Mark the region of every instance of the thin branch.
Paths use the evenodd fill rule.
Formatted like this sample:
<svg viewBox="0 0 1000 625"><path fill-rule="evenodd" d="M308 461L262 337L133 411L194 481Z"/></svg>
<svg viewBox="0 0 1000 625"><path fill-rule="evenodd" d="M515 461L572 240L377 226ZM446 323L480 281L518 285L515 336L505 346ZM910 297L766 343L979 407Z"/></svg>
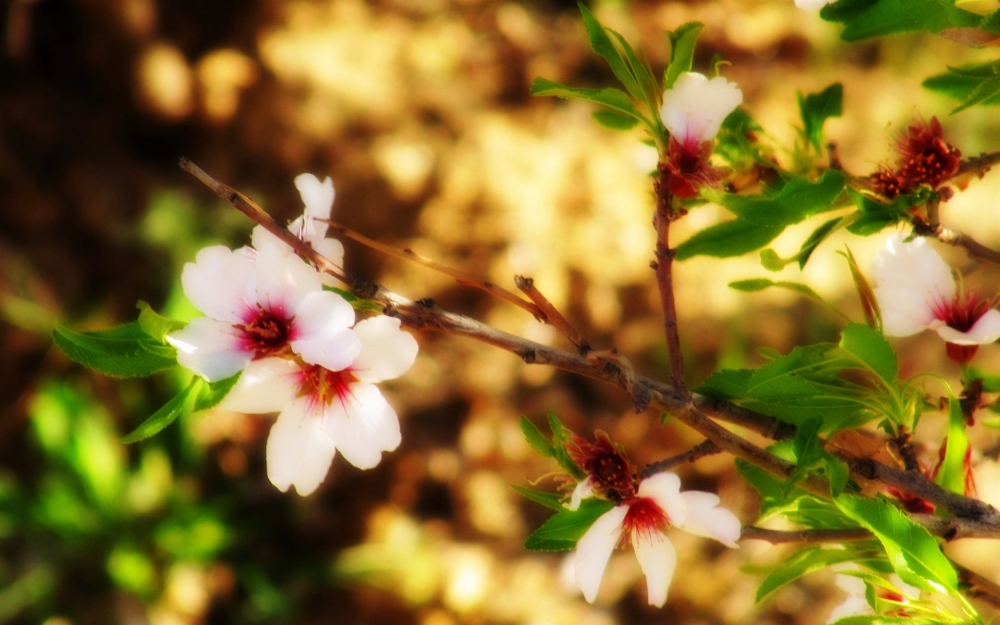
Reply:
<svg viewBox="0 0 1000 625"><path fill-rule="evenodd" d="M656 259L652 265L655 270L663 315L666 342L669 354L671 382L685 401L690 397L685 383L683 358L680 346L672 271L672 267L676 251L670 247L669 236L670 224L676 217L673 205L673 195L667 187L668 171L661 165L658 177L654 183L654 188L656 195L656 209L654 221L657 237L655 252Z"/></svg>
<svg viewBox="0 0 1000 625"><path fill-rule="evenodd" d="M719 425L707 415L736 423L762 434L779 430L773 419L721 401L697 398L693 404L670 385L640 376L633 376L611 359L588 358L576 353L556 349L505 332L473 319L445 311L423 300L416 302L346 272L326 259L307 243L276 222L249 198L212 178L191 162L183 158L181 165L223 198L295 250L300 256L344 282L357 296L379 302L386 314L398 317L410 327L418 329L436 329L475 339L518 355L525 363L546 365L619 386L631 395L637 408L653 407L667 413L701 434L722 450L778 477L787 478L797 467ZM934 532L951 539L975 536L1000 536L1000 512L985 503L946 491L920 474L891 468L869 459L847 459L854 478L878 481L947 509L962 518L952 520L913 514L914 519L926 525ZM817 476L809 476L796 486L822 498L829 498L829 484Z"/></svg>
<svg viewBox="0 0 1000 625"><path fill-rule="evenodd" d="M323 219L318 219L328 224L334 232L386 255L409 261L428 268L453 278L458 284L482 290L500 299L513 304L523 309L542 322L552 323L545 313L536 305L519 297L514 293L472 274L452 268L417 254L408 248L399 249L373 240L334 221Z"/></svg>
<svg viewBox="0 0 1000 625"><path fill-rule="evenodd" d="M1000 164L1000 152L995 152L991 153L983 153L976 157L971 157L961 162L959 169L955 177L965 174L985 173L986 170L990 169L993 165Z"/></svg>
<svg viewBox="0 0 1000 625"><path fill-rule="evenodd" d="M785 531L767 529L754 526L743 526L741 533L741 540L760 540L775 544L800 543L836 543L860 541L873 539L874 535L869 530L862 528L840 529L816 529Z"/></svg>
<svg viewBox="0 0 1000 625"><path fill-rule="evenodd" d="M979 599L995 608L1000 609L1000 586L991 580L957 563L953 563L958 571L960 583L969 585L967 593L972 597Z"/></svg>
<svg viewBox="0 0 1000 625"><path fill-rule="evenodd" d="M706 440L685 452L648 465L641 471L640 478L646 478L661 472L669 471L675 467L684 464L692 463L704 457L720 453L722 451L712 440Z"/></svg>
<svg viewBox="0 0 1000 625"><path fill-rule="evenodd" d="M1000 264L1000 251L995 250L980 243L962 232L941 226L939 226L934 233L935 237L942 242L954 246L963 248L971 257L992 262L996 264Z"/></svg>
<svg viewBox="0 0 1000 625"><path fill-rule="evenodd" d="M532 278L517 275L514 279L516 285L544 315L546 321L562 334L580 351L581 355L585 355L592 350L590 343L580 333L551 303L536 287Z"/></svg>

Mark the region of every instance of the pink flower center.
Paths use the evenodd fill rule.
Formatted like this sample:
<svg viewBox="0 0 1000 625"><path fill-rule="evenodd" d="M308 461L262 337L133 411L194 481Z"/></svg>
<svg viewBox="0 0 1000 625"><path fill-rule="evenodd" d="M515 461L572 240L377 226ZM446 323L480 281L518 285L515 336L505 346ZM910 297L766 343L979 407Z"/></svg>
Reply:
<svg viewBox="0 0 1000 625"><path fill-rule="evenodd" d="M967 332L991 307L989 301L981 298L977 291L957 293L951 301L947 302L940 298L934 302L932 309L935 317L950 327L961 332Z"/></svg>
<svg viewBox="0 0 1000 625"><path fill-rule="evenodd" d="M650 538L656 533L662 532L670 526L670 520L666 513L653 499L638 497L626 503L629 507L623 522L624 535L632 535Z"/></svg>
<svg viewBox="0 0 1000 625"><path fill-rule="evenodd" d="M314 407L324 408L332 404L335 400L344 403L351 395L351 386L358 381L350 368L339 371L331 371L319 365L304 364L301 370L302 380L299 393L309 397Z"/></svg>
<svg viewBox="0 0 1000 625"><path fill-rule="evenodd" d="M246 324L240 327L243 331L242 347L248 351L253 351L255 359L280 355L288 351L288 344L294 337L293 317L286 314L283 309L271 310L258 307L254 314Z"/></svg>

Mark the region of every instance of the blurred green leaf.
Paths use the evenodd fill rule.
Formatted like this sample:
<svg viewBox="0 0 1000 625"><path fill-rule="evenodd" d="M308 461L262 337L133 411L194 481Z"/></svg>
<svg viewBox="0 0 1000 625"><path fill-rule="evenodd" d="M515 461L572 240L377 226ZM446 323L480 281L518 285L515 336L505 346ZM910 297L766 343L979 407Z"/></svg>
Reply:
<svg viewBox="0 0 1000 625"><path fill-rule="evenodd" d="M645 102L653 116L658 116L657 104L659 100L658 86L649 66L635 51L623 36L611 29L606 29L616 40L623 53L631 73L635 78L642 95L639 99Z"/></svg>
<svg viewBox="0 0 1000 625"><path fill-rule="evenodd" d="M818 301L823 302L822 298L812 289L807 285L799 283L784 281L775 281L763 278L736 281L729 283L729 287L740 291L749 292L757 292L772 287L780 288L790 290Z"/></svg>
<svg viewBox="0 0 1000 625"><path fill-rule="evenodd" d="M748 383L754 373L752 369L729 370L724 369L714 373L699 386L695 389L696 393L702 394L713 398L726 400L746 397Z"/></svg>
<svg viewBox="0 0 1000 625"><path fill-rule="evenodd" d="M942 487L959 494L966 495L966 470L965 463L969 442L966 432L965 417L962 412L960 403L955 397L949 397L949 423L945 454L935 480Z"/></svg>
<svg viewBox="0 0 1000 625"><path fill-rule="evenodd" d="M834 564L852 561L857 556L852 552L845 549L825 549L816 547L800 551L785 560L771 573L766 577L758 588L755 599L758 603L768 597L779 589L807 574L827 567Z"/></svg>
<svg viewBox="0 0 1000 625"><path fill-rule="evenodd" d="M958 579L954 568L941 551L937 541L926 529L910 520L906 515L892 504L882 499L871 499L844 494L835 499L836 504L843 512L874 533L885 549L894 570L904 582L927 591L953 594L957 591Z"/></svg>
<svg viewBox="0 0 1000 625"><path fill-rule="evenodd" d="M173 350L163 345L144 331L138 321L124 324L102 331L81 333L72 331L57 323L53 330L53 340L71 360L110 376L117 377L145 377L174 366L177 359L165 356Z"/></svg>
<svg viewBox="0 0 1000 625"><path fill-rule="evenodd" d="M515 485L513 488L524 497L534 502L538 503L556 511L560 512L566 509L562 502L565 498L557 493L551 493L520 487Z"/></svg>
<svg viewBox="0 0 1000 625"><path fill-rule="evenodd" d="M814 230L803 244L794 259L798 261L801 270L805 265L815 250L842 222L842 218L837 217L829 220Z"/></svg>
<svg viewBox="0 0 1000 625"><path fill-rule="evenodd" d="M833 208L831 205L843 191L845 183L844 174L835 170L826 170L820 180L815 182L799 178L788 181L778 191L772 191L759 195L739 195L724 193L716 200L722 205L741 219L763 226L782 227L798 223L806 218Z"/></svg>
<svg viewBox="0 0 1000 625"><path fill-rule="evenodd" d="M577 542L598 518L613 508L613 504L608 501L592 498L582 500L579 510L573 511L564 509L548 519L541 527L529 536L524 545L526 549L536 551L562 551L574 549Z"/></svg>
<svg viewBox="0 0 1000 625"><path fill-rule="evenodd" d="M897 376L898 367L896 354L889 343L882 334L866 325L854 323L849 325L842 330L841 335L840 347L852 356L866 368L879 377L886 388L891 388Z"/></svg>
<svg viewBox="0 0 1000 625"><path fill-rule="evenodd" d="M548 414L548 420L553 436L552 446L554 452L554 456L559 465L572 477L578 481L584 479L586 476L582 469L570 458L566 450L566 443L570 442L572 438L572 432L562 424L555 412L551 411Z"/></svg>
<svg viewBox="0 0 1000 625"><path fill-rule="evenodd" d="M879 0L866 8L861 8L864 3L856 0L840 0L825 11L821 11L821 17L826 20L843 22L845 27L841 37L847 41L856 41L869 38L907 32L926 31L937 35L947 28L977 27L981 20L980 16L957 8L947 0Z"/></svg>
<svg viewBox="0 0 1000 625"><path fill-rule="evenodd" d="M613 130L627 131L633 128L637 125L638 121L636 117L616 112L614 111L603 110L596 111L591 115L598 123L606 128Z"/></svg>
<svg viewBox="0 0 1000 625"><path fill-rule="evenodd" d="M548 457L555 458L556 454L555 450L538 428L526 417L522 416L520 422L520 426L527 442L532 449L543 456Z"/></svg>
<svg viewBox="0 0 1000 625"><path fill-rule="evenodd" d="M189 385L170 400L139 426L120 440L124 444L129 444L151 437L169 425L184 411L187 400L191 396L199 382L200 378L194 378Z"/></svg>
<svg viewBox="0 0 1000 625"><path fill-rule="evenodd" d="M157 313L145 301L139 301L136 306L140 311L138 322L144 332L161 343L166 343L166 335L175 330L183 328L187 322L167 318Z"/></svg>
<svg viewBox="0 0 1000 625"><path fill-rule="evenodd" d="M676 80L682 73L691 71L693 64L693 58L697 40L704 26L698 22L689 22L682 25L675 30L668 33L671 44L671 54L669 63L665 71L664 82L664 89L671 89Z"/></svg>
<svg viewBox="0 0 1000 625"><path fill-rule="evenodd" d="M106 567L109 576L119 588L144 598L151 599L155 593L158 587L156 568L145 553L133 547L120 544L115 547L107 558Z"/></svg>
<svg viewBox="0 0 1000 625"><path fill-rule="evenodd" d="M565 86L542 78L536 78L531 85L530 94L536 96L555 96L570 99L582 99L603 105L621 113L639 120L644 119L635 108L633 103L627 94L618 89L610 88L581 88Z"/></svg>
<svg viewBox="0 0 1000 625"><path fill-rule="evenodd" d="M242 375L242 370L235 375L225 379L214 382L206 382L202 384L197 396L194 407L195 411L207 410L216 406L223 400L237 383Z"/></svg>
<svg viewBox="0 0 1000 625"><path fill-rule="evenodd" d="M803 134L817 154L821 153L823 146L823 127L826 120L832 117L839 117L842 113L842 105L843 89L841 83L835 83L818 93L803 96L799 91L798 96L798 102L803 125Z"/></svg>
<svg viewBox="0 0 1000 625"><path fill-rule="evenodd" d="M699 255L718 257L729 257L738 256L759 249L774 239L784 230L784 226L774 226L762 225L743 219L738 218L733 220L714 225L700 231L679 245L676 250L676 260L681 261Z"/></svg>
<svg viewBox="0 0 1000 625"><path fill-rule="evenodd" d="M967 65L959 68L948 67L946 72L930 77L923 81L922 85L926 88L953 98L963 103L968 103L973 97L975 91L978 97L983 95L982 85L995 79L1000 73L1000 60L981 64ZM977 103L984 105L1000 105L1000 94L994 94L985 98L977 97Z"/></svg>
<svg viewBox="0 0 1000 625"><path fill-rule="evenodd" d="M632 96L639 100L644 100L643 91L638 82L630 70L624 58L609 38L605 29L582 2L578 3L584 25L586 29L592 50L607 61L614 74ZM532 94L536 94L532 85Z"/></svg>

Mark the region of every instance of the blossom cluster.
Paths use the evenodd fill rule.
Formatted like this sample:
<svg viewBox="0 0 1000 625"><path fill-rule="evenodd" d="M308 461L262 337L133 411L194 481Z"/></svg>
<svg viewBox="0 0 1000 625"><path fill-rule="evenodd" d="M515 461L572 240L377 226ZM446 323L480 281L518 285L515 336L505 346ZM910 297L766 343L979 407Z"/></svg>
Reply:
<svg viewBox="0 0 1000 625"><path fill-rule="evenodd" d="M249 413L280 412L267 440L267 477L283 492L293 485L301 496L312 493L325 478L337 450L352 464L365 470L379 464L382 452L395 450L400 442L399 418L374 384L403 375L414 362L418 348L414 337L400 329L400 320L380 315L357 321L353 306L339 294L323 287L332 280L299 257L281 240L259 225L254 231L251 246L233 250L220 245L204 248L183 268L182 283L185 294L204 315L166 338L177 350L178 363L210 382L241 376L219 407ZM305 213L289 226L292 231L335 264L342 265L343 247L338 240L325 238L334 197L333 183L305 173L295 179L305 205Z"/></svg>

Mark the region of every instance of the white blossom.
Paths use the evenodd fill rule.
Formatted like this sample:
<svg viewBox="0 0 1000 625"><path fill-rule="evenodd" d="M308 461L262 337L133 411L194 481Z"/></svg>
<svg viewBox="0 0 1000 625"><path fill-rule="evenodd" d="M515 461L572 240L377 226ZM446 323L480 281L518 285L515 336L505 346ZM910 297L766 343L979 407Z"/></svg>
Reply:
<svg viewBox="0 0 1000 625"><path fill-rule="evenodd" d="M167 336L167 341L177 349L178 363L211 382L227 378L242 370L254 359L295 354L305 362L337 370L347 367L362 349L358 338L349 328L354 322L354 310L348 302L335 293L324 291L317 271L297 257L270 245L252 255L243 250L234 251L222 246L212 246L199 251L195 263L186 263L182 273L182 284L185 294L195 307L207 316L193 319L186 327Z"/></svg>
<svg viewBox="0 0 1000 625"><path fill-rule="evenodd" d="M839 620L853 616L870 615L877 615L867 598L867 587L865 581L858 576L847 574L837 574L835 578L835 584L848 594L843 602L834 607L827 620L828 624L835 623ZM889 576L888 581L898 592L894 592L882 587L876 587L876 595L880 598L904 604L909 603L910 599L920 597L920 590L902 581L899 576L894 573ZM835 570L848 571L856 571L860 569L854 563L835 566Z"/></svg>
<svg viewBox="0 0 1000 625"><path fill-rule="evenodd" d="M876 285L873 290L882 315L883 332L888 336L908 336L926 329L934 330L949 343L962 346L988 344L1000 338L1000 313L973 293L963 292L957 285L951 269L922 237L905 243L901 234L894 234L886 240L886 249L878 253L872 265L872 272Z"/></svg>
<svg viewBox="0 0 1000 625"><path fill-rule="evenodd" d="M741 90L733 83L720 76L710 79L700 73L686 72L679 75L672 87L664 92L660 115L665 127L680 144L691 146L713 139L717 135L724 119L742 103L743 97Z"/></svg>
<svg viewBox="0 0 1000 625"><path fill-rule="evenodd" d="M661 607L665 604L670 583L676 567L676 551L664 531L673 525L696 535L713 538L732 548L738 548L736 542L740 535L740 522L734 514L718 505L720 500L716 494L697 491L680 492L680 478L674 473L660 473L641 481L634 499L616 506L597 519L578 542L575 560L575 579L586 600L591 603L595 600L605 569L612 552L626 534L632 544L641 569L647 578L648 604Z"/></svg>
<svg viewBox="0 0 1000 625"><path fill-rule="evenodd" d="M284 492L292 485L301 496L311 494L324 479L338 450L355 467L366 469L379 465L382 452L395 450L401 441L398 417L374 383L401 376L410 368L417 354L417 344L411 335L401 330L398 318L378 316L358 322L351 331L359 340L360 350L346 365L336 369L315 365L280 365L269 359L252 362L220 407L248 412L280 412L267 440L267 474L272 483Z"/></svg>
<svg viewBox="0 0 1000 625"><path fill-rule="evenodd" d="M828 4L830 4L836 0L795 0L795 4L798 8L809 11L818 11Z"/></svg>

